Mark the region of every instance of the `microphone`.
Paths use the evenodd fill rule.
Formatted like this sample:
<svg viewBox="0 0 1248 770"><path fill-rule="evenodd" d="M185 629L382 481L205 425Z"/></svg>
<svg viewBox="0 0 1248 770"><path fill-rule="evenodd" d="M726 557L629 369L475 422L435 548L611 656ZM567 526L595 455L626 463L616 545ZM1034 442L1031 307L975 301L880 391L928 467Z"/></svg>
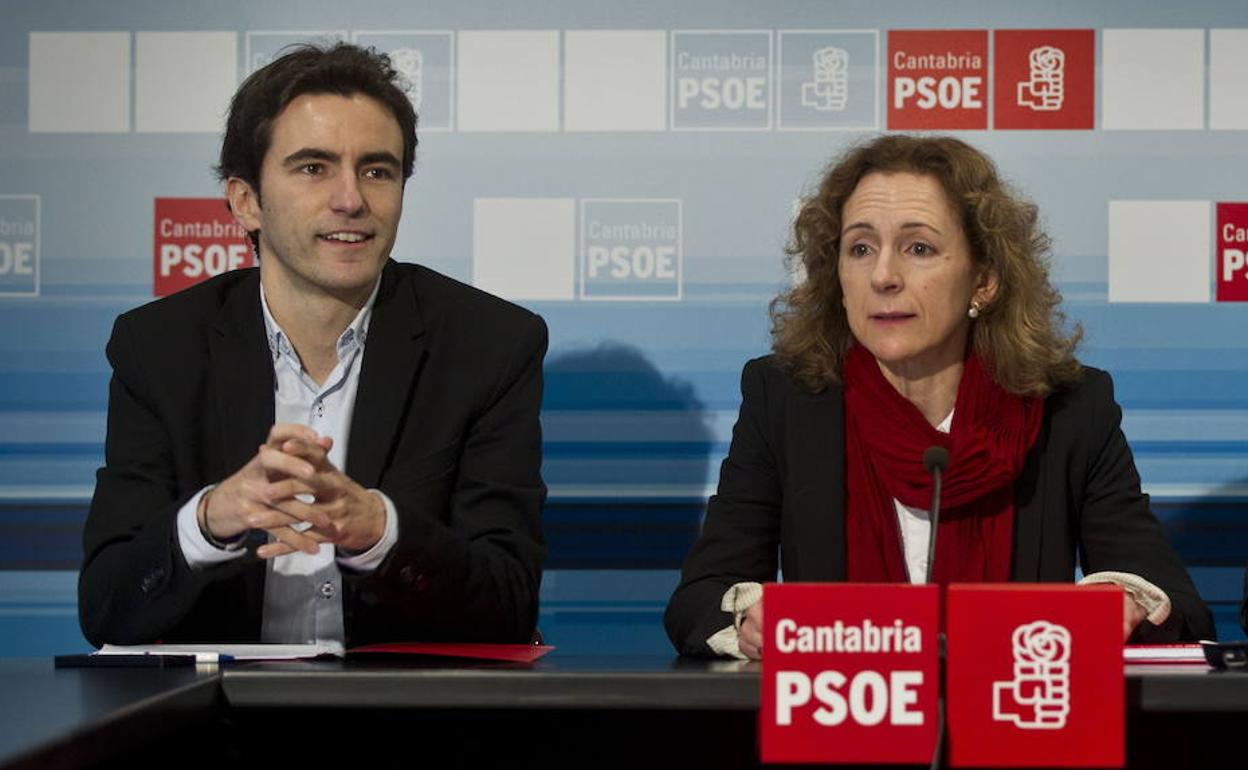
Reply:
<svg viewBox="0 0 1248 770"><path fill-rule="evenodd" d="M925 468L933 477L933 490L932 503L930 509L930 526L926 578L925 582L930 584L933 578L938 524L943 472L947 466L950 458L947 450L939 446L931 446L924 451L922 460Z"/></svg>

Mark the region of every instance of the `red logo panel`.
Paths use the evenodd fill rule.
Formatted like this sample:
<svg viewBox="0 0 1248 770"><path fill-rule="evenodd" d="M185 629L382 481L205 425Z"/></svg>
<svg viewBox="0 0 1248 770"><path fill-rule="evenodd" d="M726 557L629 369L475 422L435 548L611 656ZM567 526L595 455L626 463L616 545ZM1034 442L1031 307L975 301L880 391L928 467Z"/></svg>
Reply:
<svg viewBox="0 0 1248 770"><path fill-rule="evenodd" d="M252 248L245 231L236 221L222 198L156 198L155 203L154 225L153 286L155 296L166 296L226 271L255 265Z"/></svg>
<svg viewBox="0 0 1248 770"><path fill-rule="evenodd" d="M764 588L765 625L760 722L760 748L763 762L924 763L930 760L935 746L938 675L938 590L935 586L794 584L769 584Z"/></svg>
<svg viewBox="0 0 1248 770"><path fill-rule="evenodd" d="M1063 30L998 30L994 32L994 128L999 129L1051 129L1090 130L1094 128L1094 103L1095 35L1092 29L1067 29Z"/></svg>
<svg viewBox="0 0 1248 770"><path fill-rule="evenodd" d="M1216 299L1220 302L1239 302L1248 301L1248 203L1218 203L1216 207L1217 234L1216 238L1217 248L1215 260L1216 288Z"/></svg>
<svg viewBox="0 0 1248 770"><path fill-rule="evenodd" d="M893 30L888 33L889 53L888 98L888 125L889 129L986 129L988 93L988 35L986 30Z"/></svg>
<svg viewBox="0 0 1248 770"><path fill-rule="evenodd" d="M946 607L948 628L947 691L950 765L964 767L1014 766L1121 767L1124 762L1124 691L1122 638L1123 593L1117 586L1079 586L1011 585L953 585L948 590Z"/></svg>

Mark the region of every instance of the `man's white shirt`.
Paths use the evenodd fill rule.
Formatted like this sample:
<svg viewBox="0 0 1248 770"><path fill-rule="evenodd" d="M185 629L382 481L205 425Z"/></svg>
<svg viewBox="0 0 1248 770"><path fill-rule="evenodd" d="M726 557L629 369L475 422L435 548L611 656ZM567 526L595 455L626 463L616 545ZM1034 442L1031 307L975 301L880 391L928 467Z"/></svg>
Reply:
<svg viewBox="0 0 1248 770"><path fill-rule="evenodd" d="M345 635L342 605L342 567L357 573L375 570L398 540L398 517L393 501L378 490L369 490L381 497L387 514L383 537L366 552L350 556L336 555L334 544L323 544L315 555L296 552L268 560L263 607L261 641L271 643L344 643ZM274 369L275 422L308 425L321 436L333 438L328 461L345 472L351 424L369 324L380 281L365 304L337 341L338 364L320 386L306 373L288 337L270 313L262 286L259 297ZM200 490L179 510L177 524L179 544L189 566L194 570L242 557L246 551L240 547L223 549L207 541L199 527L196 515L200 499L212 486Z"/></svg>

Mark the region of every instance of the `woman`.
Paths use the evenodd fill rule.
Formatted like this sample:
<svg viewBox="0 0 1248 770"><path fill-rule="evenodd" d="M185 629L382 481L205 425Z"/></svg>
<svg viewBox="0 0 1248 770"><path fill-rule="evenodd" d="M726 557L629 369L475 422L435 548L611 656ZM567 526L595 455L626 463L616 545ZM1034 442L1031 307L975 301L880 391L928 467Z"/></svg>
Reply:
<svg viewBox="0 0 1248 770"><path fill-rule="evenodd" d="M748 362L742 375L742 409L700 537L688 557L664 622L680 653L758 658L762 653L761 582L775 580L778 562L787 581L923 582L926 570L931 482L921 460L925 448L937 444L949 450L934 571L937 582L1070 582L1079 556L1088 582L1111 582L1124 586L1124 636L1157 641L1213 637L1211 618L1143 496L1107 373L1081 366L1073 354L1081 333L1063 334L1059 295L1047 282L1047 237L1037 229L1035 207L1010 196L989 158L956 139L889 135L852 149L833 166L797 217L791 254L801 259L808 278L772 303L774 355Z"/></svg>

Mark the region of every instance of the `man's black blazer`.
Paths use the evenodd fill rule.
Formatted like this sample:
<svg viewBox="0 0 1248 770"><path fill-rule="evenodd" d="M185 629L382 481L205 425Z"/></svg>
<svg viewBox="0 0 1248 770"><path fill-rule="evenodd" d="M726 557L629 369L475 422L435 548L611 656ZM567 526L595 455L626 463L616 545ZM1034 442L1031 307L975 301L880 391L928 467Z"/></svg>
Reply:
<svg viewBox="0 0 1248 770"><path fill-rule="evenodd" d="M769 357L749 361L742 374L743 400L730 451L721 468L718 493L711 498L701 534L685 562L680 583L668 605L665 622L669 636L681 654L710 655L705 639L733 622L731 614L719 610L723 593L736 582L776 580L778 556L786 582L845 581L844 470L843 399L839 385L813 394L802 389ZM1072 582L1078 557L1084 572L1119 571L1139 575L1167 592L1173 604L1172 617L1160 627L1140 630L1151 640L1213 638L1212 619L1151 511L1120 425L1121 411L1114 399L1111 379L1105 372L1086 367L1081 382L1046 399L1043 426L1015 487L1012 581L1021 582Z"/></svg>
<svg viewBox="0 0 1248 770"><path fill-rule="evenodd" d="M384 268L369 326L349 440L346 473L363 487L383 490L398 508L399 540L377 570L368 574L344 574L344 621L348 646L382 640L528 641L536 623L541 566L545 552L539 519L546 492L540 474L541 443L539 419L546 328L539 316L422 267L390 261ZM84 534L85 557L79 581L79 612L84 635L94 644L166 641L258 641L266 566L252 555L203 570L190 570L177 543L176 512L196 491L233 473L253 456L274 422L274 373L260 306L258 269L231 272L118 317L106 351L112 366L105 465L100 471Z"/></svg>

